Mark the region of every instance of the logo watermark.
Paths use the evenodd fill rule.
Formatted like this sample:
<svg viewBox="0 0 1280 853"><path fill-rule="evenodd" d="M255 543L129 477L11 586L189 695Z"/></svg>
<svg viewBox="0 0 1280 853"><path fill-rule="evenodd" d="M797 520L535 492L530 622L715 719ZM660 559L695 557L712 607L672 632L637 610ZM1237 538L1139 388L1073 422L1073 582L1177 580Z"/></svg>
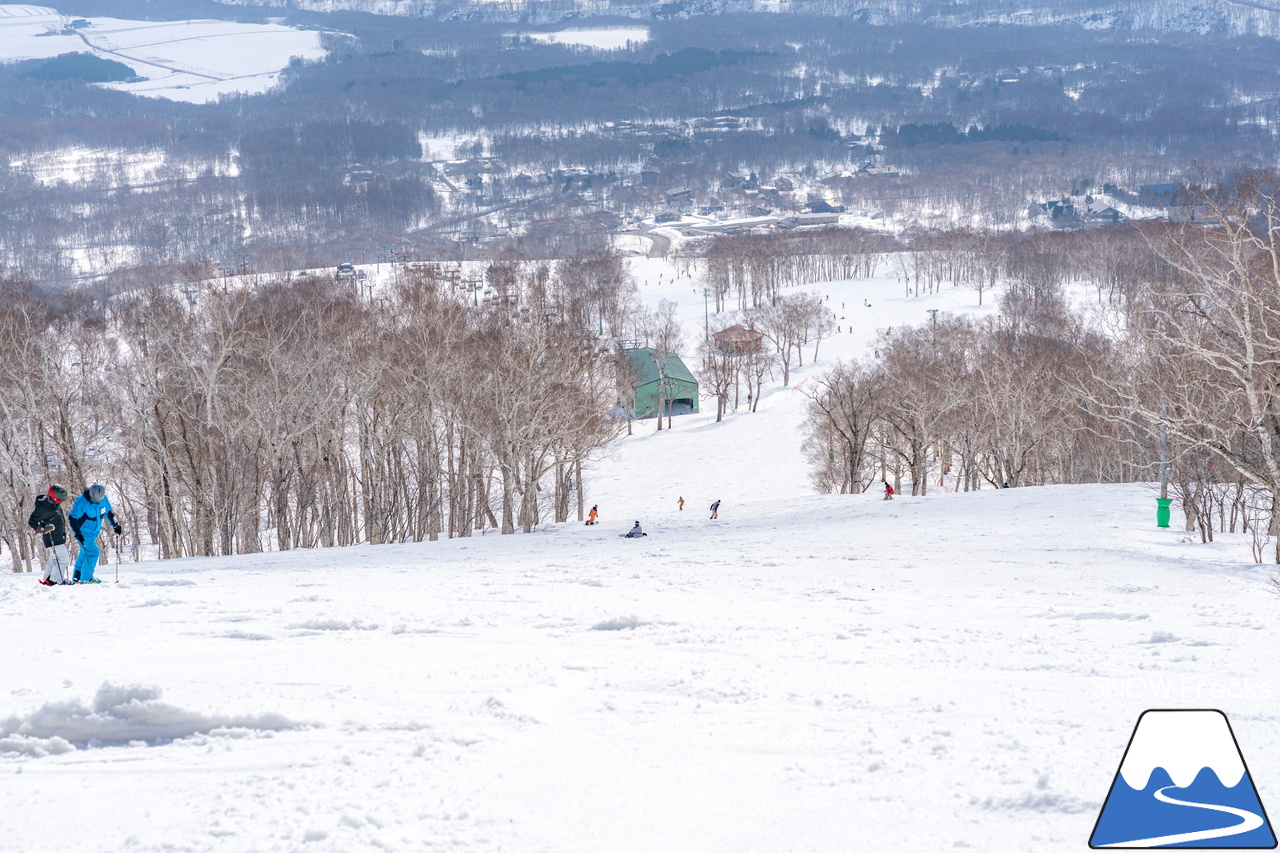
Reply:
<svg viewBox="0 0 1280 853"><path fill-rule="evenodd" d="M1089 841L1090 848L1190 848L1275 849L1277 841L1226 715L1215 709L1149 709L1139 717ZM1231 683L1217 685L1227 690Z"/></svg>
<svg viewBox="0 0 1280 853"><path fill-rule="evenodd" d="M1273 682L1257 679L1212 680L1190 676L1153 676L1118 678L1097 678L1092 681L1094 698L1144 700L1177 703L1208 703L1230 701L1255 700L1267 701L1280 697L1280 687Z"/></svg>

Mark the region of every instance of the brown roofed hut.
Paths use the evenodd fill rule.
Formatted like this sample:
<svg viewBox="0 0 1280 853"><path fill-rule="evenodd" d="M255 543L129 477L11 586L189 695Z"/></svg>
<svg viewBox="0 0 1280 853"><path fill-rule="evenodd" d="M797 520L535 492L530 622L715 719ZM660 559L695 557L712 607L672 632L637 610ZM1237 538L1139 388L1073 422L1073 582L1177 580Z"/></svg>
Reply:
<svg viewBox="0 0 1280 853"><path fill-rule="evenodd" d="M716 345L716 349L725 355L744 355L760 351L762 347L763 333L755 330L746 328L741 324L736 324L712 335Z"/></svg>

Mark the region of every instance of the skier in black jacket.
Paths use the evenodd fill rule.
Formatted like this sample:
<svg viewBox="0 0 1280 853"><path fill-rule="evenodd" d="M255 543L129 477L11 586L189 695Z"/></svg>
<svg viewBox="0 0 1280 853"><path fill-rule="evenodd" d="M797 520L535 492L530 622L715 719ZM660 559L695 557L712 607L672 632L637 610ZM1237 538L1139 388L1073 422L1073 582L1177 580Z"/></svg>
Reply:
<svg viewBox="0 0 1280 853"><path fill-rule="evenodd" d="M46 556L45 567L39 583L47 586L73 583L68 576L71 564L66 545L66 520L61 504L69 496L66 488L58 484L52 484L45 495L38 496L28 522L29 527L42 536L42 543L49 552Z"/></svg>

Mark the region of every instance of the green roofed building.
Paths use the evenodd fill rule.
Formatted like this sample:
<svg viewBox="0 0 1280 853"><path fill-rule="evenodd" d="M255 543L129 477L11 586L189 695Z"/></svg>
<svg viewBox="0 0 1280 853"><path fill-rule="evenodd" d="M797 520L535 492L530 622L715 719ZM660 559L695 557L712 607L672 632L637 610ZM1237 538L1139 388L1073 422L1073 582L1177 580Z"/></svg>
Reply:
<svg viewBox="0 0 1280 853"><path fill-rule="evenodd" d="M664 405L662 413L683 414L699 411L698 383L679 356L672 354L663 359L661 374L652 348L640 348L626 351L625 355L631 367L631 383L634 390L633 401L633 417L646 418L659 413L660 389ZM661 380L667 383L663 388L658 387Z"/></svg>

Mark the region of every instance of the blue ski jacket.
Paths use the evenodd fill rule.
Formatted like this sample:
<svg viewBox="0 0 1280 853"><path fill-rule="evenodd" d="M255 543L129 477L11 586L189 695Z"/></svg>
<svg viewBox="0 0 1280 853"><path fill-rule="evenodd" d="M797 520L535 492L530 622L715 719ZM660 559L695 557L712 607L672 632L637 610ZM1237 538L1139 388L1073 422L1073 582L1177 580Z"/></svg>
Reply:
<svg viewBox="0 0 1280 853"><path fill-rule="evenodd" d="M112 527L117 525L115 515L108 498L104 496L102 500L96 503L89 501L87 490L75 499L69 514L69 523L72 531L83 540L95 540L102 528L102 520L104 516Z"/></svg>

